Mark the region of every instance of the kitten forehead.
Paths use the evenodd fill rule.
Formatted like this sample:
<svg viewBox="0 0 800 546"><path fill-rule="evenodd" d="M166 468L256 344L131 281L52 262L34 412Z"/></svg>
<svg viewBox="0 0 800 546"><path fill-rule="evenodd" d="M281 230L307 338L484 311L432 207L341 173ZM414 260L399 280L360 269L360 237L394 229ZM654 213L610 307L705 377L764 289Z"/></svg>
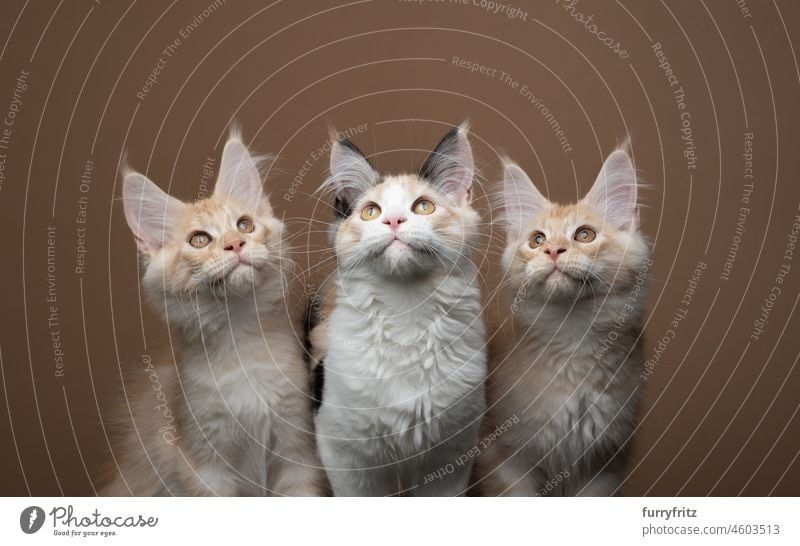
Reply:
<svg viewBox="0 0 800 546"><path fill-rule="evenodd" d="M222 200L211 198L200 200L190 205L191 210L190 214L196 216L217 214L223 211L227 208L227 203L220 201Z"/></svg>
<svg viewBox="0 0 800 546"><path fill-rule="evenodd" d="M536 215L533 218L529 225L530 230L540 229L549 225L577 224L588 223L596 224L598 228L602 226L603 222L602 218L594 208L586 203L582 202L571 204L558 204L552 203Z"/></svg>
<svg viewBox="0 0 800 546"><path fill-rule="evenodd" d="M429 185L420 180L416 176L410 175L400 175L398 176L387 176L384 181L367 193L366 198L371 200L389 202L401 200L409 195L414 196L429 189Z"/></svg>
<svg viewBox="0 0 800 546"><path fill-rule="evenodd" d="M397 185L402 186L408 188L412 188L417 186L421 184L420 180L417 176L406 174L401 175L392 175L385 177L383 184L388 185Z"/></svg>
<svg viewBox="0 0 800 546"><path fill-rule="evenodd" d="M399 183L389 183L381 190L381 200L390 203L402 201L407 198L408 192L408 188Z"/></svg>
<svg viewBox="0 0 800 546"><path fill-rule="evenodd" d="M179 221L179 225L184 232L195 230L206 230L213 229L216 223L222 219L226 222L232 222L238 219L238 217L244 214L248 214L248 210L229 198L215 195L187 205L184 210Z"/></svg>
<svg viewBox="0 0 800 546"><path fill-rule="evenodd" d="M195 203L186 208L180 225L192 228L200 228L207 227L211 221L219 217L227 214L226 207L220 203L210 202L204 200Z"/></svg>

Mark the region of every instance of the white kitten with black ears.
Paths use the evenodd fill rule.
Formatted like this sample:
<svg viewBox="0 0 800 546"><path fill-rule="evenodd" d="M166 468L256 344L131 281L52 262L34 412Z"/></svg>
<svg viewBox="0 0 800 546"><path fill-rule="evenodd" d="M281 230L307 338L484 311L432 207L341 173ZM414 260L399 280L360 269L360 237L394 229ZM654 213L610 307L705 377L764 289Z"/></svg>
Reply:
<svg viewBox="0 0 800 546"><path fill-rule="evenodd" d="M318 338L326 345L323 399L316 419L319 450L336 496L454 496L466 492L473 458L466 457L477 441L479 420L485 408L483 383L486 371L485 328L483 323L477 271L471 257L478 235L480 216L470 205L474 167L465 124L452 130L431 154L418 175L381 176L353 144L343 139L332 145L331 174L326 184L333 193L340 218L335 243L338 265L335 301Z"/></svg>
<svg viewBox="0 0 800 546"><path fill-rule="evenodd" d="M639 231L636 174L627 152L618 149L607 158L590 192L575 205L558 205L548 202L519 167L510 163L505 166L504 193L507 233L503 263L509 288L509 310L506 325L497 335L493 345L487 389L488 414L484 422L485 435L501 430L478 458L478 486L485 495L609 495L619 493L628 442L635 427L635 414L640 395L640 374L642 370L641 334L646 301L646 276L651 264L649 245Z"/></svg>
<svg viewBox="0 0 800 546"><path fill-rule="evenodd" d="M193 203L184 203L167 195L141 173L124 172L123 194L126 219L137 240L145 269L141 286L150 303L165 316L177 349L177 362L147 366L148 381L134 394L122 446L114 450L118 471L103 493L110 495L319 495L324 493L324 479L314 442L308 374L286 301L287 280L290 272L284 224L275 216L263 190L257 162L235 133L226 143L213 196Z"/></svg>

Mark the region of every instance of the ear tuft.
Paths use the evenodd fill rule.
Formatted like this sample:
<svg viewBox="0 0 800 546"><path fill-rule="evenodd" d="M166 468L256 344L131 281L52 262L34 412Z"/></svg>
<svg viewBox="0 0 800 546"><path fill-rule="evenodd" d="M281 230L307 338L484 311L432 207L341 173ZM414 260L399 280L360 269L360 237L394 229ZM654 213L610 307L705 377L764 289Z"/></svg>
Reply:
<svg viewBox="0 0 800 546"><path fill-rule="evenodd" d="M458 126L449 131L429 155L419 171L419 176L428 181L448 195L452 196L459 202L469 202L475 170L473 155L468 137L469 127L468 121L464 121Z"/></svg>
<svg viewBox="0 0 800 546"><path fill-rule="evenodd" d="M139 173L132 171L125 167L123 174L123 201L126 220L137 241L140 251L152 258L164 245L169 238L185 205L180 201L168 195L145 176Z"/></svg>
<svg viewBox="0 0 800 546"><path fill-rule="evenodd" d="M256 157L251 154L242 140L238 129L233 128L223 150L219 173L214 193L222 196L228 200L232 200L242 205L254 207L256 210L270 206L263 191L261 175L259 170L260 164L270 160L269 156Z"/></svg>
<svg viewBox="0 0 800 546"><path fill-rule="evenodd" d="M637 182L636 175L631 158L624 150L616 150L609 155L596 179L592 188L584 200L592 204L605 219L609 223L620 229L627 229L631 227L638 228L637 197Z"/></svg>
<svg viewBox="0 0 800 546"><path fill-rule="evenodd" d="M509 160L504 160L503 199L504 220L507 230L507 240L517 240L526 235L525 230L534 218L549 206L549 201L538 190L523 169Z"/></svg>
<svg viewBox="0 0 800 546"><path fill-rule="evenodd" d="M380 175L356 145L346 138L335 137L330 154L330 174L320 189L330 191L333 195L335 214L337 218L345 218L351 214L354 205L358 198L380 181Z"/></svg>

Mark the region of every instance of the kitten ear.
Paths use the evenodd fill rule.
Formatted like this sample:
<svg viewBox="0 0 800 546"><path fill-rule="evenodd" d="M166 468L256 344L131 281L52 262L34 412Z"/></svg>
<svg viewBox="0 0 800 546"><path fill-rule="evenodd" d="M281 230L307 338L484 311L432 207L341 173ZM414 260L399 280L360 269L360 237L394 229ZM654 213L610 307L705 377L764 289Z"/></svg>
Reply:
<svg viewBox="0 0 800 546"><path fill-rule="evenodd" d="M599 213L603 215L606 221L620 229L638 228L637 187L636 175L631 159L625 151L617 150L608 156L591 190L584 199L597 209Z"/></svg>
<svg viewBox="0 0 800 546"><path fill-rule="evenodd" d="M508 240L517 240L526 235L525 230L534 217L549 206L549 201L538 190L525 172L517 165L511 162L505 162L503 185L503 200L505 221Z"/></svg>
<svg viewBox="0 0 800 546"><path fill-rule="evenodd" d="M222 196L226 199L235 201L243 205L253 206L257 209L269 208L269 204L263 191L262 182L258 167L259 160L252 156L238 134L232 133L223 150L219 173L214 193Z"/></svg>
<svg viewBox="0 0 800 546"><path fill-rule="evenodd" d="M475 172L472 150L468 138L469 127L467 121L454 128L445 136L428 157L421 168L419 173L420 177L429 181L446 194L454 197L459 204L470 203L472 196L472 183Z"/></svg>
<svg viewBox="0 0 800 546"><path fill-rule="evenodd" d="M349 216L355 203L361 195L380 182L380 175L359 149L349 139L335 137L330 154L330 175L323 185L332 191L334 198L334 208L337 219Z"/></svg>
<svg viewBox="0 0 800 546"><path fill-rule="evenodd" d="M185 205L180 201L168 195L144 175L136 172L126 172L123 179L123 198L125 215L127 222L135 237L140 251L152 258L164 245L168 241Z"/></svg>

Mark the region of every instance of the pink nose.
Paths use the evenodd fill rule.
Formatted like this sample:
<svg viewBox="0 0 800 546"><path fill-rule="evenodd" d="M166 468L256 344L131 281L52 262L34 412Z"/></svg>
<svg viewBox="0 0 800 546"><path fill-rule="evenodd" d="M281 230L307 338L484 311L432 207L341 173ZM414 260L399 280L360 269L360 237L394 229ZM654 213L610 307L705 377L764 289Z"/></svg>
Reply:
<svg viewBox="0 0 800 546"><path fill-rule="evenodd" d="M558 260L558 255L566 251L567 250L564 246L558 245L544 244L544 250L545 254L549 255L554 262Z"/></svg>
<svg viewBox="0 0 800 546"><path fill-rule="evenodd" d="M228 241L224 247L224 250L229 251L233 251L237 253L241 252L241 248L245 245L245 241L238 239L233 239L235 240Z"/></svg>
<svg viewBox="0 0 800 546"><path fill-rule="evenodd" d="M384 220L383 223L389 226L392 231L396 231L399 227L400 224L406 221L406 218L401 216L397 216L393 217L390 217Z"/></svg>

